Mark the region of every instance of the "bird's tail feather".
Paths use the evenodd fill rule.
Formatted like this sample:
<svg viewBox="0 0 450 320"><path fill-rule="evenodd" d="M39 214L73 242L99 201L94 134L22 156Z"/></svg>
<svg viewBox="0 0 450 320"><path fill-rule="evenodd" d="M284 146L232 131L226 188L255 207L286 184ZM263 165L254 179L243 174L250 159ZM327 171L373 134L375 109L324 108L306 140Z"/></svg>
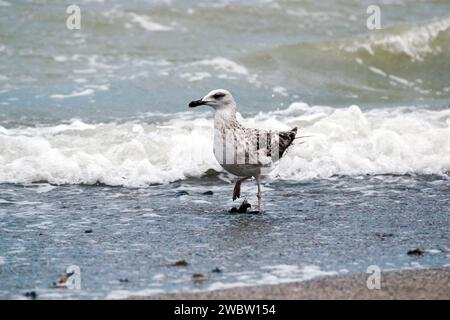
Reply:
<svg viewBox="0 0 450 320"><path fill-rule="evenodd" d="M299 128L295 127L289 131L283 131L279 132L279 157L281 158L287 149L292 143L295 139L298 129Z"/></svg>

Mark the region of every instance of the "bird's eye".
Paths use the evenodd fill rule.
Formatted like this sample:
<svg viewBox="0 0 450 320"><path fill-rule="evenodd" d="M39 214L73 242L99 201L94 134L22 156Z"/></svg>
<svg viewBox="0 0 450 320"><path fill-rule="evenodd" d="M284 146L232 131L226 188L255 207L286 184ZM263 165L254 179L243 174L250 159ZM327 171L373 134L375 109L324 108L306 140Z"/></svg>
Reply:
<svg viewBox="0 0 450 320"><path fill-rule="evenodd" d="M214 94L213 97L215 99L220 99L224 97L225 95L225 93L219 93L221 92Z"/></svg>

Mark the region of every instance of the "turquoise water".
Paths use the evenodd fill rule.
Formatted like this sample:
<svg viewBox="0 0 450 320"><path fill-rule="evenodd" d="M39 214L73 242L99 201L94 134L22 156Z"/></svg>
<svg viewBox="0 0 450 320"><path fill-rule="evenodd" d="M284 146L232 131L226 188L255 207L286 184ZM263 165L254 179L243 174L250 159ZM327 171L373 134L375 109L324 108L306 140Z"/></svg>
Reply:
<svg viewBox="0 0 450 320"><path fill-rule="evenodd" d="M405 105L427 105L447 108L450 97L449 87L450 5L449 1L383 1L380 7L383 31L369 31L366 26L366 9L371 1L222 1L213 3L205 1L80 1L81 30L68 30L65 26L67 1L4 1L0 7L0 92L1 106L0 119L4 125L52 123L77 117L87 121L109 120L117 118L133 117L142 112L179 112L185 109L186 102L216 87L226 87L237 97L243 112L267 111L287 107L290 103L301 101L312 105L345 106L356 104L364 108ZM374 72L370 68L382 70L387 76ZM76 97L54 98L72 95Z"/></svg>

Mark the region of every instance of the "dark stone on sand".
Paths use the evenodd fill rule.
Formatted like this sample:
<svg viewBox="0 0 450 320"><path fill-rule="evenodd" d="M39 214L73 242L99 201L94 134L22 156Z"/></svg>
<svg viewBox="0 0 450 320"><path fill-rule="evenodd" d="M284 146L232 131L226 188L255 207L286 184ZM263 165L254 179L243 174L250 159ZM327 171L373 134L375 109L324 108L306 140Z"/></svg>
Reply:
<svg viewBox="0 0 450 320"><path fill-rule="evenodd" d="M420 256L424 254L425 252L426 251L420 248L415 248L417 249L410 250L406 253L409 255L415 255Z"/></svg>
<svg viewBox="0 0 450 320"><path fill-rule="evenodd" d="M34 291L29 291L31 292L26 292L24 295L24 296L33 300L35 300L37 297L38 296L36 292Z"/></svg>
<svg viewBox="0 0 450 320"><path fill-rule="evenodd" d="M384 240L385 238L392 237L395 235L391 233L387 233L379 232L374 234L379 237L380 238L382 239L380 240Z"/></svg>
<svg viewBox="0 0 450 320"><path fill-rule="evenodd" d="M209 278L207 273L197 272L199 273L194 273L193 272L192 277L195 282L202 282L208 280L208 278Z"/></svg>
<svg viewBox="0 0 450 320"><path fill-rule="evenodd" d="M87 234L94 232L93 231L92 229L88 229L83 232Z"/></svg>
<svg viewBox="0 0 450 320"><path fill-rule="evenodd" d="M216 273L220 273L223 271L218 267L214 268L211 272Z"/></svg>
<svg viewBox="0 0 450 320"><path fill-rule="evenodd" d="M172 266L184 267L188 265L189 264L186 260L182 259L183 260L179 260L172 264Z"/></svg>
<svg viewBox="0 0 450 320"><path fill-rule="evenodd" d="M183 190L181 191L176 192L175 197L179 197L181 196L188 195L190 194L186 191Z"/></svg>
<svg viewBox="0 0 450 320"><path fill-rule="evenodd" d="M213 191L209 191L211 190L201 193L204 195L213 195L214 194Z"/></svg>

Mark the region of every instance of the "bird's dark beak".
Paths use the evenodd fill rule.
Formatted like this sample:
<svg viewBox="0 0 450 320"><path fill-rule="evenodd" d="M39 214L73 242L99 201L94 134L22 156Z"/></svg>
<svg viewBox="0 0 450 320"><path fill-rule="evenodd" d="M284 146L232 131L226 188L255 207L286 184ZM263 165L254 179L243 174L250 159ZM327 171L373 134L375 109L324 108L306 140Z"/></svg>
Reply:
<svg viewBox="0 0 450 320"><path fill-rule="evenodd" d="M189 108L193 108L201 105L205 105L209 102L205 101L204 101L201 99L197 100L195 100L190 102L189 104Z"/></svg>

